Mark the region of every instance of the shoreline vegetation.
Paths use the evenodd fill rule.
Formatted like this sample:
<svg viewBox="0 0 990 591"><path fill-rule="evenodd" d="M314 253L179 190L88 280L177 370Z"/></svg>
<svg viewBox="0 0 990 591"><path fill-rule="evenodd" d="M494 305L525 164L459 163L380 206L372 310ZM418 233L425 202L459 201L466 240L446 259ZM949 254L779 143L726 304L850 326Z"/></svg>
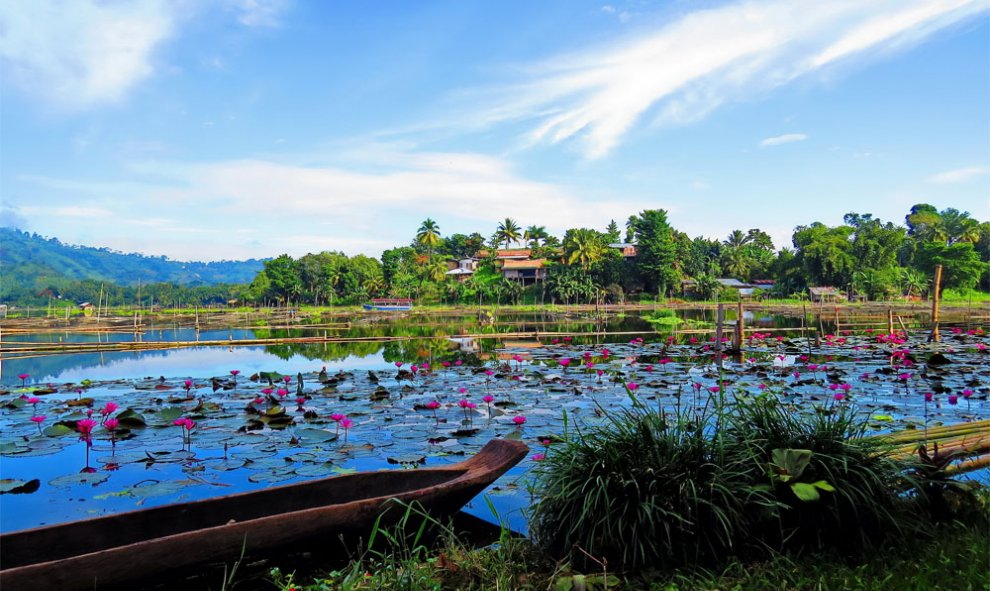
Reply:
<svg viewBox="0 0 990 591"><path fill-rule="evenodd" d="M675 300L732 302L739 299L818 303L822 301L918 301L930 297L936 268L943 268L938 290L941 300L974 303L990 302L990 222L976 220L968 213L921 203L911 207L902 226L866 214L848 213L837 227L816 222L795 227L790 246L779 249L761 229L735 230L722 240L690 236L671 227L665 210L645 210L626 219L624 230L612 219L605 229L571 228L558 238L536 224L523 229L512 217L502 220L489 238L480 233L443 235L437 221L425 219L407 245L385 250L378 258L327 251L294 258L286 254L258 262L262 267L248 283L213 283L205 276L177 283L171 276L152 273L153 257L135 257L147 263L148 273L133 271L126 282L104 271L116 266L109 260L87 266L70 264L74 252L94 251L107 258L131 256L97 249L75 248L31 234L4 236L5 259L0 276L0 303L12 307L72 315L80 306L97 308L173 309L217 306L250 307L359 306L374 298L414 299L416 306L457 305L642 304Z"/></svg>

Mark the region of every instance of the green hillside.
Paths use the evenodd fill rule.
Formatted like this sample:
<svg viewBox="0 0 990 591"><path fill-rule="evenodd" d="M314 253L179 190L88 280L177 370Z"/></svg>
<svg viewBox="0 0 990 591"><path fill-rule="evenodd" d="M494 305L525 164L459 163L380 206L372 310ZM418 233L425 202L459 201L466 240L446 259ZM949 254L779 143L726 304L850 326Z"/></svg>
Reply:
<svg viewBox="0 0 990 591"><path fill-rule="evenodd" d="M0 300L10 301L51 289L55 291L69 283L85 280L105 281L124 286L158 283L173 283L182 285L249 284L263 267L263 261L256 259L240 261L194 262L173 261L163 256L155 257L133 253L125 254L102 248L66 245L55 238L48 238L10 228L0 228Z"/></svg>

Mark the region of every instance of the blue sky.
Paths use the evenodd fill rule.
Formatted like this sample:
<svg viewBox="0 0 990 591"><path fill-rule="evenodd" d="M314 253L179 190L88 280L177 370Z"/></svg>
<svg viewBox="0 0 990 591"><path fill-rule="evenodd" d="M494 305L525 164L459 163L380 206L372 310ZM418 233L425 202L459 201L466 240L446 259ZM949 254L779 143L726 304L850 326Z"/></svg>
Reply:
<svg viewBox="0 0 990 591"><path fill-rule="evenodd" d="M647 208L667 208L674 226L690 235L722 238L734 229L763 228L779 246L789 246L793 226L818 221L834 225L850 210L900 222L915 202L962 209L990 220L990 0L670 1L434 1L136 0L131 2L34 0L0 3L0 222L69 242L190 260L236 259L333 250L377 256L388 247L408 243L424 218L434 218L444 234L478 231L489 236L503 217L544 226L560 236L570 226L599 228Z"/></svg>

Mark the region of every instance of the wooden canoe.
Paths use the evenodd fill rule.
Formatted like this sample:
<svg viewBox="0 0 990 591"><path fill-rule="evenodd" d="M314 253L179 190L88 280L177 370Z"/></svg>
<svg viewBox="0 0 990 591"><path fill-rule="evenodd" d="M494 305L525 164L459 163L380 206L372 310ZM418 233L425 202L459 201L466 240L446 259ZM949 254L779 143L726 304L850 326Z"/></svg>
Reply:
<svg viewBox="0 0 990 591"><path fill-rule="evenodd" d="M199 564L236 560L244 549L251 553L316 538L331 539L342 532L366 534L393 499L418 504L435 515L451 515L524 457L528 446L516 440L494 439L469 460L443 467L356 473L185 503L180 503L19 531L0 535L0 589L11 591L93 589L151 577Z"/></svg>

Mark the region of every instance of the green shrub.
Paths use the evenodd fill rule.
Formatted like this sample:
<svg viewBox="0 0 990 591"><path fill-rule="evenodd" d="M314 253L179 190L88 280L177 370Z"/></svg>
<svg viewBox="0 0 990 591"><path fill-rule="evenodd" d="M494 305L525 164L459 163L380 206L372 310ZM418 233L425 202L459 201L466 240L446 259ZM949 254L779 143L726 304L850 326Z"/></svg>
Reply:
<svg viewBox="0 0 990 591"><path fill-rule="evenodd" d="M533 539L555 556L567 557L579 565L585 552L619 569L720 563L734 556L751 558L771 551L800 552L830 548L845 552L871 547L887 539L924 531L916 499L905 494L911 487L906 463L892 460L877 440L861 438L866 427L848 407L823 408L809 414L797 413L768 397L749 402L720 406L695 421L682 416L672 420L638 405L610 416L607 425L579 433L549 453L536 474L536 501L530 522Z"/></svg>
<svg viewBox="0 0 990 591"><path fill-rule="evenodd" d="M556 556L569 556L577 564L585 564L584 551L616 568L628 569L714 562L731 553L748 526L747 511L752 507L770 503L769 494L758 490L753 484L761 479L763 468L750 458L727 451L705 432L706 420L669 422L662 415L637 407L611 416L607 426L580 433L548 454L537 474L538 499L530 521L532 538Z"/></svg>
<svg viewBox="0 0 990 591"><path fill-rule="evenodd" d="M753 534L769 547L787 551L834 548L844 551L857 551L893 536L917 533L921 523L913 514L915 506L904 499L901 493L914 487L907 477L907 463L890 458L885 445L877 440L865 437L867 426L849 405L820 408L810 414L801 414L772 398L764 398L740 404L730 418L727 438L732 444L747 447L751 456L768 468L767 483L778 502L776 509L754 525ZM793 480L779 474L785 470L774 459L774 450L804 450L808 463ZM814 483L825 483L826 487L817 487L818 499L802 499L800 493Z"/></svg>

